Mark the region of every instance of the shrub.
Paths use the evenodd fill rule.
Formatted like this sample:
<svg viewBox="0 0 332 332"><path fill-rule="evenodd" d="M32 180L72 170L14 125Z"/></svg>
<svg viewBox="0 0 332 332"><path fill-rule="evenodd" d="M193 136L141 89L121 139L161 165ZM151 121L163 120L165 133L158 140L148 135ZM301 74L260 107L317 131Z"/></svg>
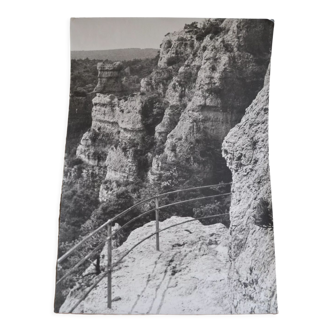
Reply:
<svg viewBox="0 0 332 332"><path fill-rule="evenodd" d="M213 86L213 87L207 89L206 92L209 94L219 95L224 91L220 88L222 87L217 86Z"/></svg>
<svg viewBox="0 0 332 332"><path fill-rule="evenodd" d="M73 95L74 93L74 96L79 97L86 97L87 95L87 93L83 88L79 87L74 91Z"/></svg>
<svg viewBox="0 0 332 332"><path fill-rule="evenodd" d="M222 44L225 50L230 53L231 52L233 52L233 46L230 44L224 41L226 40L222 39Z"/></svg>
<svg viewBox="0 0 332 332"><path fill-rule="evenodd" d="M172 66L178 63L179 61L180 63L180 58L177 56L172 56L168 58L167 61L167 66Z"/></svg>
<svg viewBox="0 0 332 332"><path fill-rule="evenodd" d="M182 71L178 74L177 79L178 82L181 87L187 87L193 80L193 76L191 71L189 70L185 70L183 71Z"/></svg>
<svg viewBox="0 0 332 332"><path fill-rule="evenodd" d="M227 209L225 205L226 204L216 200L214 202L207 204L200 206L202 207L194 208L194 217L198 219L201 217L204 217L218 214L222 214L227 213ZM200 219L201 223L205 225L209 225L219 223L223 223L228 229L230 225L230 222L229 215L225 215L225 216L216 217L207 219Z"/></svg>
<svg viewBox="0 0 332 332"><path fill-rule="evenodd" d="M93 228L94 229L98 227L104 223L108 220L132 206L134 202L133 198L127 188L122 187L117 190L114 196L113 196L105 202L99 205L99 207L92 213L91 217ZM122 217L115 221L117 223L121 226L138 214L134 208L134 210ZM133 228L129 228L125 231L131 230Z"/></svg>
<svg viewBox="0 0 332 332"><path fill-rule="evenodd" d="M214 35L214 36L220 33L221 32L221 28L218 26L213 26L211 30L212 35Z"/></svg>
<svg viewBox="0 0 332 332"><path fill-rule="evenodd" d="M159 155L163 153L164 151L165 146L164 145L162 142L158 141L155 147L154 152L155 155Z"/></svg>
<svg viewBox="0 0 332 332"><path fill-rule="evenodd" d="M177 38L177 41L182 42L186 41L187 39L181 36Z"/></svg>
<svg viewBox="0 0 332 332"><path fill-rule="evenodd" d="M198 27L198 22L193 22L189 24L185 24L184 29L187 30L197 29Z"/></svg>
<svg viewBox="0 0 332 332"><path fill-rule="evenodd" d="M142 108L140 112L142 117L142 123L148 135L153 136L155 132L155 127L162 121L166 107L166 105L161 98L157 95L150 95L145 98L143 104Z"/></svg>
<svg viewBox="0 0 332 332"><path fill-rule="evenodd" d="M218 18L214 19L220 26L225 20L224 18L223 18Z"/></svg>
<svg viewBox="0 0 332 332"><path fill-rule="evenodd" d="M84 170L84 165L82 164L80 164L76 166L75 169L76 173L74 177L75 180L79 180L80 179L82 175Z"/></svg>
<svg viewBox="0 0 332 332"><path fill-rule="evenodd" d="M196 36L196 40L199 41L203 41L206 35L205 36L203 32L199 32Z"/></svg>
<svg viewBox="0 0 332 332"><path fill-rule="evenodd" d="M95 143L99 137L100 135L96 130L92 129L91 129L90 133L90 137L89 137L92 143Z"/></svg>
<svg viewBox="0 0 332 332"><path fill-rule="evenodd" d="M76 185L77 186L63 185L61 201L60 220L61 220L60 229L62 224L65 223L69 226L76 227L80 227L90 216L93 210L97 207L98 203L98 191L91 187L81 184L80 186ZM83 166L80 165L76 167Z"/></svg>
<svg viewBox="0 0 332 332"><path fill-rule="evenodd" d="M165 49L168 49L172 47L172 42L169 38L165 43L164 45Z"/></svg>
<svg viewBox="0 0 332 332"><path fill-rule="evenodd" d="M201 29L196 35L196 40L198 41L202 41L207 35L211 34L210 39L212 39L223 30L222 29L220 26L220 21L216 21L206 20L202 23Z"/></svg>
<svg viewBox="0 0 332 332"><path fill-rule="evenodd" d="M68 167L72 167L77 166L83 164L83 161L79 158L75 158L73 159L69 159L68 163Z"/></svg>
<svg viewBox="0 0 332 332"><path fill-rule="evenodd" d="M261 198L258 203L256 207L255 217L255 221L254 224L260 227L265 228L273 228L273 220L272 205L267 199Z"/></svg>

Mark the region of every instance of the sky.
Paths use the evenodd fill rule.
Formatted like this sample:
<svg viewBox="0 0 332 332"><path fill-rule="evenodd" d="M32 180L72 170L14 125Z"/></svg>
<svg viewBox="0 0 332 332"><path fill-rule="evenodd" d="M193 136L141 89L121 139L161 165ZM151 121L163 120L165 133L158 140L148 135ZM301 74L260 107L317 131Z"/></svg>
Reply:
<svg viewBox="0 0 332 332"><path fill-rule="evenodd" d="M183 29L184 25L195 21L199 22L203 21L203 18L71 18L71 50L98 50L111 49L134 48L158 48L165 34L169 32L177 31Z"/></svg>

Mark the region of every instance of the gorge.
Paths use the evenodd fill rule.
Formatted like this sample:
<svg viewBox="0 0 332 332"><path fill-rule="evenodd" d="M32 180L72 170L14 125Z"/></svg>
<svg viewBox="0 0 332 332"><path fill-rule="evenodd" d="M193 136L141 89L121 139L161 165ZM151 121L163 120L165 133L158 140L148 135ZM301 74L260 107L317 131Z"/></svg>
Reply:
<svg viewBox="0 0 332 332"><path fill-rule="evenodd" d="M232 192L231 198L167 209L160 214L165 225L187 217L201 218L208 211L229 213L229 218L206 225L196 220L193 225L162 235L168 252L151 253L146 245L142 247L148 257L141 264L139 274L140 282L135 286L151 293L156 292L157 283L149 282L158 269L165 275L161 282L169 283L164 292L173 292L166 307L147 301L136 307L136 293L128 291L119 296L118 313L173 313L173 309L179 313L277 313L272 210L268 155L268 101L273 22L269 20L211 19L200 25L194 22L185 26L183 30L166 34L160 46L160 51L150 73L143 77L133 74L131 68L123 63L105 61L97 65L97 81L95 87L81 98L91 99L91 118L85 122L86 131L73 144L75 152L66 156L60 219L59 254L63 253L86 234L136 202L153 195L178 189L218 183L233 183L224 188ZM67 313L72 304L87 286L78 274L57 290L57 309ZM147 215L124 234L118 248L119 254L136 239L140 232L144 234L154 222L153 215ZM110 313L108 309L101 309L98 298L105 298L105 285L101 284L79 308L76 312L95 313ZM219 293L204 304L208 312L198 309L190 295L194 288L202 297L204 292ZM123 272L129 280L135 277L127 261L139 261L138 253L133 253L119 268L119 281ZM209 277L199 276L199 263L210 272ZM189 274L180 272L184 259ZM149 203L139 208L139 212L149 211ZM181 309L171 305L181 301ZM163 203L171 203L176 197L171 197ZM172 245L180 242L181 250ZM120 226L129 219L120 219ZM101 264L104 268L107 264L103 258ZM76 262L79 258L75 256L70 263ZM80 273L92 267L85 266ZM65 263L61 268L64 272L67 267ZM105 247L100 255L105 256ZM206 189L203 194L211 193ZM192 282L197 277L200 281Z"/></svg>

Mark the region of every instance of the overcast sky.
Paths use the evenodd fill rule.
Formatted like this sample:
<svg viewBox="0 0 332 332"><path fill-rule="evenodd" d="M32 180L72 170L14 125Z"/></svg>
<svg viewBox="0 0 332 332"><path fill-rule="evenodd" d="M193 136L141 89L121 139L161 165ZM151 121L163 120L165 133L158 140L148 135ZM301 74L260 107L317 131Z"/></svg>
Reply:
<svg viewBox="0 0 332 332"><path fill-rule="evenodd" d="M158 48L165 34L169 32L177 31L183 29L184 24L196 21L201 22L203 18L71 18L71 50L98 50L109 49L132 48Z"/></svg>

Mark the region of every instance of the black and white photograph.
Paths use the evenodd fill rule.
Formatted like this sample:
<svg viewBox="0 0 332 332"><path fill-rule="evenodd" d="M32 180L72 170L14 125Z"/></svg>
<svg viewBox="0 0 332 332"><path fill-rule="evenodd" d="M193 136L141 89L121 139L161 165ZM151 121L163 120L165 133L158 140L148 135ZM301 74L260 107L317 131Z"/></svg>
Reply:
<svg viewBox="0 0 332 332"><path fill-rule="evenodd" d="M268 129L270 64L274 24L273 20L259 19L105 18L72 18L71 23L71 76L69 112L59 226L59 237L55 313L110 314L277 314L277 303L272 204L269 167ZM154 36L150 31L164 31L158 48L143 48ZM115 49L116 45L128 45L133 47ZM88 50L98 44L103 50ZM89 35L97 36L91 41Z"/></svg>

